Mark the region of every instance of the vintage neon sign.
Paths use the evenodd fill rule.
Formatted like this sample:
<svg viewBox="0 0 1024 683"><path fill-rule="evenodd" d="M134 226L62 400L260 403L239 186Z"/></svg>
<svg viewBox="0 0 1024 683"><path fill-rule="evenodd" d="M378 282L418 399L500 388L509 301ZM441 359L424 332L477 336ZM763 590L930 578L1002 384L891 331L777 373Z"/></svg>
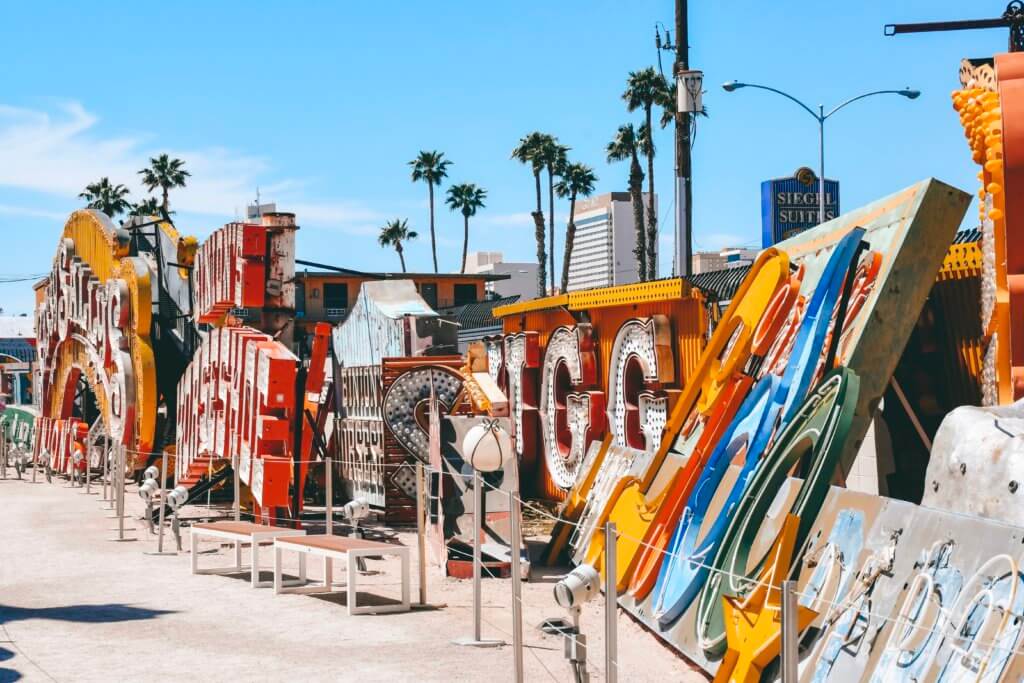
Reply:
<svg viewBox="0 0 1024 683"><path fill-rule="evenodd" d="M42 380L42 412L47 418L62 419L71 417L78 378L84 378L95 396L103 422L112 437L129 446L134 453L152 449L157 407L155 364L150 339L152 296L150 270L142 258L128 256L129 234L97 211L84 210L73 213L65 226L42 301L36 310L37 350Z"/></svg>

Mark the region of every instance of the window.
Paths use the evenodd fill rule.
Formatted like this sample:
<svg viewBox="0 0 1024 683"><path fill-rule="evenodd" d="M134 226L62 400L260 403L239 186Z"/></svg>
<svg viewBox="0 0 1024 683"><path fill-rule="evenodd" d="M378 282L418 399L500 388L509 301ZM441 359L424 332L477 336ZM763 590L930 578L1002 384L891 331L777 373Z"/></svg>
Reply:
<svg viewBox="0 0 1024 683"><path fill-rule="evenodd" d="M295 283L295 295L296 317L304 317L306 309L305 292L305 284L302 280Z"/></svg>
<svg viewBox="0 0 1024 683"><path fill-rule="evenodd" d="M438 300L437 283L421 283L419 289L421 296L427 304L433 308L437 308Z"/></svg>
<svg viewBox="0 0 1024 683"><path fill-rule="evenodd" d="M457 306L477 302L477 286L474 284L454 284L454 305Z"/></svg>
<svg viewBox="0 0 1024 683"><path fill-rule="evenodd" d="M348 285L344 283L324 283L323 288L323 304L326 317L343 317L347 309L348 301Z"/></svg>

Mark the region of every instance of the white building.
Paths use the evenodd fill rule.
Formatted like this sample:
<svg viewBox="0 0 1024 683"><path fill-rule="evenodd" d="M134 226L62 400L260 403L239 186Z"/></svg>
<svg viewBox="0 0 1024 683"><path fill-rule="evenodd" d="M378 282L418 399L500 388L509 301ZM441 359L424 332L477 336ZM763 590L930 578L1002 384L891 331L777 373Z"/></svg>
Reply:
<svg viewBox="0 0 1024 683"><path fill-rule="evenodd" d="M521 301L537 298L537 276L538 267L537 263L521 262L504 262L502 252L469 252L467 256L465 273L470 274L490 273L495 274L508 274L510 279L488 282L485 286L486 290L502 298L518 295Z"/></svg>
<svg viewBox="0 0 1024 683"><path fill-rule="evenodd" d="M632 206L628 192L613 192L577 201L575 217L576 233L570 261L568 287L569 291L633 283L639 281L634 250L636 239ZM657 213L657 196L654 197L654 208ZM644 196L646 221L647 195Z"/></svg>

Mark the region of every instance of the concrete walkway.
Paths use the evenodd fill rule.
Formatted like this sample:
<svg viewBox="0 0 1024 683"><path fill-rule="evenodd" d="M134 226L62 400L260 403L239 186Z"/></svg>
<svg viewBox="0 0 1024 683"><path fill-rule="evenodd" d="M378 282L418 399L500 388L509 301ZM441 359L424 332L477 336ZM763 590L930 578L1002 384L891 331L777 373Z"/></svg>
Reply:
<svg viewBox="0 0 1024 683"><path fill-rule="evenodd" d="M340 680L385 681L509 681L513 674L512 648L476 649L453 646L451 639L472 634L471 582L447 579L431 566L428 597L434 608L402 614L348 617L343 594L274 596L271 589L251 590L247 576L190 576L187 531L181 555L151 556L157 544L137 519L143 508L132 487L127 495L129 542L115 543L117 523L95 493L91 496L59 479L48 485L41 477L38 484L12 479L0 480L0 683L11 681L176 680L182 677L206 681ZM572 680L560 639L540 633L535 627L545 617L560 616L548 583L524 583L526 681ZM619 612L620 679L632 681L707 680ZM484 584L484 636L511 640L510 581L488 579ZM589 640L592 681L604 679L603 611L596 601L585 608L582 623ZM398 596L397 561L371 562L362 592ZM229 563L232 553L229 549L206 544L202 564ZM310 562L311 577L320 578L320 563ZM415 546L415 536L402 534L402 542ZM270 563L272 552L263 552L263 562ZM414 563L412 595L417 598ZM336 581L343 581L343 572L336 568Z"/></svg>

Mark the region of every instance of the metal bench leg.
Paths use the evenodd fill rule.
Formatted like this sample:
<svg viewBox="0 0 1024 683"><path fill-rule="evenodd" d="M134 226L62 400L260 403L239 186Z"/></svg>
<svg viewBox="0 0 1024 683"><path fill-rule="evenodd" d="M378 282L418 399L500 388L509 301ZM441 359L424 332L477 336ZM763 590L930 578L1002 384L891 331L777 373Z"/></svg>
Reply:
<svg viewBox="0 0 1024 683"><path fill-rule="evenodd" d="M325 555L323 564L324 568L324 587L328 590L332 589L333 581L333 559L330 557Z"/></svg>
<svg viewBox="0 0 1024 683"><path fill-rule="evenodd" d="M306 553L302 552L299 555L299 578L301 583L306 583L307 581L306 557Z"/></svg>
<svg viewBox="0 0 1024 683"><path fill-rule="evenodd" d="M275 594L280 594L282 591L282 550L275 545L274 550L273 588Z"/></svg>
<svg viewBox="0 0 1024 683"><path fill-rule="evenodd" d="M198 571L198 536L194 531L190 533L190 552L191 556L190 560L191 566L191 572L194 576Z"/></svg>
<svg viewBox="0 0 1024 683"><path fill-rule="evenodd" d="M400 554L401 561L402 583L402 608L407 611L411 609L410 604L410 561L409 554L407 551Z"/></svg>
<svg viewBox="0 0 1024 683"><path fill-rule="evenodd" d="M259 572L259 544L254 538L251 542L251 573L254 588L258 582Z"/></svg>
<svg viewBox="0 0 1024 683"><path fill-rule="evenodd" d="M241 541L236 540L234 544L235 564L235 569L241 572L242 566L242 554Z"/></svg>
<svg viewBox="0 0 1024 683"><path fill-rule="evenodd" d="M357 593L356 588L357 574L357 564L351 552L346 555L347 575L347 611L350 616L356 614L356 607Z"/></svg>

